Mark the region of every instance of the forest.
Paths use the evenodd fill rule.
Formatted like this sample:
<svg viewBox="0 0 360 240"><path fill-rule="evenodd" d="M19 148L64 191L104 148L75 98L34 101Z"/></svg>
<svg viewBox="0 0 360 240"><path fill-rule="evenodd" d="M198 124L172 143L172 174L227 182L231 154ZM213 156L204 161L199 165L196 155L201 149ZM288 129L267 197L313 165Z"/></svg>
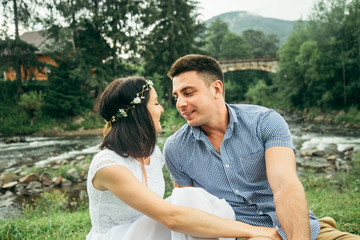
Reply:
<svg viewBox="0 0 360 240"><path fill-rule="evenodd" d="M360 0L320 0L315 2L308 21L299 20L287 40L280 45L279 39L273 34L266 34L260 31L250 29L243 31L240 35L229 31L227 24L219 19L211 23L208 27L200 20L196 0L153 0L149 1L139 0L51 0L47 1L31 0L1 0L0 10L5 20L0 33L0 68L3 72L11 69L15 72L16 80L10 81L3 79L0 83L0 133L4 135L19 134L29 134L47 128L53 128L74 117L82 117L87 120L82 126L86 128L94 128L100 124L95 111L96 100L108 83L117 78L132 75L141 75L152 80L163 105L170 108L175 104L171 92L171 81L166 75L172 63L179 57L192 53L209 55L220 61L225 59L274 58L279 59L279 70L275 73L256 71L241 71L225 73L226 101L230 103L242 102L299 111L314 115L318 112L336 112L333 121L349 121L355 124L360 123ZM40 50L21 40L21 29L39 29L44 38L51 39L46 46L41 49L41 54L49 56L55 61L56 65L45 64L36 57ZM48 72L48 81L30 81L33 68ZM67 124L66 129L78 128L77 124Z"/></svg>

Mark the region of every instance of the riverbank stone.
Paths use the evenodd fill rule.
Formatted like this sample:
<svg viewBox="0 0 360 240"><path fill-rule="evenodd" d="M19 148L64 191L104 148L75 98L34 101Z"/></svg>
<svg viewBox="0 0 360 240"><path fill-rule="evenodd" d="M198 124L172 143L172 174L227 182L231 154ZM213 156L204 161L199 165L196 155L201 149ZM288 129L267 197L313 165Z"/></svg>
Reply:
<svg viewBox="0 0 360 240"><path fill-rule="evenodd" d="M69 180L65 178L62 178L61 187L67 187L72 185L72 182Z"/></svg>
<svg viewBox="0 0 360 240"><path fill-rule="evenodd" d="M80 179L80 176L78 170L76 168L72 168L67 171L67 176L71 179L76 180Z"/></svg>
<svg viewBox="0 0 360 240"><path fill-rule="evenodd" d="M343 151L344 152L350 152L354 151L354 146L350 146L346 147Z"/></svg>
<svg viewBox="0 0 360 240"><path fill-rule="evenodd" d="M55 176L52 180L52 182L55 184L53 185L57 187L61 186L62 182L62 177L60 176L56 177Z"/></svg>
<svg viewBox="0 0 360 240"><path fill-rule="evenodd" d="M10 182L3 185L2 188L3 189L9 190L15 187L18 183L18 181L12 181L14 182Z"/></svg>
<svg viewBox="0 0 360 240"><path fill-rule="evenodd" d="M2 174L0 178L1 180L1 186L5 185L4 184L16 181L18 181L20 177L17 175L10 172L6 172Z"/></svg>
<svg viewBox="0 0 360 240"><path fill-rule="evenodd" d="M22 195L26 192L26 188L27 184L21 183L17 184L15 187L15 191L16 195Z"/></svg>
<svg viewBox="0 0 360 240"><path fill-rule="evenodd" d="M38 181L40 180L40 176L34 173L32 173L24 177L20 178L19 182L22 183L29 183L34 181Z"/></svg>

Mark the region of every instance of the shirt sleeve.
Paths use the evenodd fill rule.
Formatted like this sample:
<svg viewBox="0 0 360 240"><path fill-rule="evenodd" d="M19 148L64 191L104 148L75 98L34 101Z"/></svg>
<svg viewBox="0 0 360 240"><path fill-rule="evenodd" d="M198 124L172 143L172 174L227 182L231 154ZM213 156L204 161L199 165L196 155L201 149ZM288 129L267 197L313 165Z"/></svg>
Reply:
<svg viewBox="0 0 360 240"><path fill-rule="evenodd" d="M293 146L291 134L288 125L282 116L274 110L270 109L269 111L265 112L260 121L258 131L265 145L265 149L272 147L278 146L285 147L289 147L295 150L294 146Z"/></svg>
<svg viewBox="0 0 360 240"><path fill-rule="evenodd" d="M180 150L175 147L180 145L178 144L174 144L173 139L169 138L168 138L165 143L163 153L164 151L165 161L165 165L171 176L172 181L176 184L181 185L186 185L193 184L193 182L191 178L184 172L180 162L182 158L179 158L177 152Z"/></svg>

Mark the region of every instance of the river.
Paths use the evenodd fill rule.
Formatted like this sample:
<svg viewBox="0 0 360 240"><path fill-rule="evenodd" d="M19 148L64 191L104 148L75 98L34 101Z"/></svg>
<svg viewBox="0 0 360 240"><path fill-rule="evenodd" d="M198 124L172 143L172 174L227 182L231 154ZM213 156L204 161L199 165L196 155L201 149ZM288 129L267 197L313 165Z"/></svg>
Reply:
<svg viewBox="0 0 360 240"><path fill-rule="evenodd" d="M88 155L93 154L99 151L99 145L102 139L102 136L73 136L51 137L33 137L29 136L25 138L25 142L6 144L0 140L0 173L25 166L41 165L48 162L65 159L74 158L79 155ZM308 149L314 149L326 151L335 148L339 151L343 151L347 147L354 146L354 151L360 150L360 128L349 128L339 125L312 123L296 120L293 118L286 118L293 136L293 142L297 150L296 155L297 161L302 161L301 151ZM160 137L159 141L162 142L166 139Z"/></svg>

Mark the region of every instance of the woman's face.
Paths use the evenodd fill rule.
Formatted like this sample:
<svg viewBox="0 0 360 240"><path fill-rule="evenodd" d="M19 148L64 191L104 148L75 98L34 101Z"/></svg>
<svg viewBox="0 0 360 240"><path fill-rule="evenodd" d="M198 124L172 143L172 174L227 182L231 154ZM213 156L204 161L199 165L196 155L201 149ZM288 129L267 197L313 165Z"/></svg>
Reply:
<svg viewBox="0 0 360 240"><path fill-rule="evenodd" d="M162 129L160 121L160 116L164 110L162 106L158 103L158 97L156 92L154 88L151 88L150 90L150 94L149 99L147 104L147 108L151 115L153 123L154 123L155 130L158 132Z"/></svg>

